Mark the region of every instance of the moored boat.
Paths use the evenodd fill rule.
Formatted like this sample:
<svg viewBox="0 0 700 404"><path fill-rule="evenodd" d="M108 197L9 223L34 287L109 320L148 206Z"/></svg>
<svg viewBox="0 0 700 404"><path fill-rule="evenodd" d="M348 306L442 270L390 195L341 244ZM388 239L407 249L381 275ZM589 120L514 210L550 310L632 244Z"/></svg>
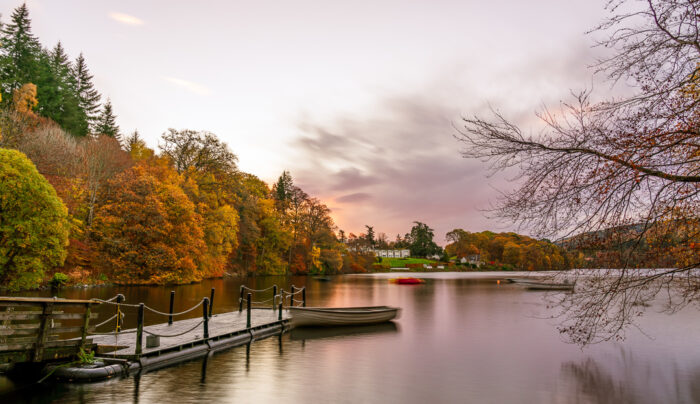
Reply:
<svg viewBox="0 0 700 404"><path fill-rule="evenodd" d="M324 308L318 307L290 307L291 319L293 327L306 326L334 326L357 325L375 324L389 321L397 317L399 309L387 306L373 306L369 307Z"/></svg>
<svg viewBox="0 0 700 404"><path fill-rule="evenodd" d="M412 285L425 283L426 282L422 279L410 277L402 277L400 278L390 279L390 282L398 284L407 284Z"/></svg>
<svg viewBox="0 0 700 404"><path fill-rule="evenodd" d="M565 290L573 291L575 287L575 282L570 282L567 280L563 282L550 282L540 281L525 279L512 279L510 278L506 280L508 281L525 287L529 290L558 290L567 291Z"/></svg>

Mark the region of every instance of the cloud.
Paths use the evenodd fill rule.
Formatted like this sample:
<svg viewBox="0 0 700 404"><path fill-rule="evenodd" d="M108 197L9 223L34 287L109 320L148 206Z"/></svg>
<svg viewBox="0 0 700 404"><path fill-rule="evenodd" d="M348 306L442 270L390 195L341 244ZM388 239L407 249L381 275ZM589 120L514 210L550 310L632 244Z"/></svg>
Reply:
<svg viewBox="0 0 700 404"><path fill-rule="evenodd" d="M110 18L120 23L128 25L143 25L144 21L136 17L126 14L118 12L110 12L109 14Z"/></svg>
<svg viewBox="0 0 700 404"><path fill-rule="evenodd" d="M504 192L515 186L507 180L513 172L490 176L487 164L481 161L463 159L459 150L466 146L454 138L463 116L490 116L491 105L523 127L525 131L541 130L541 124L533 115L543 104L553 107L570 96L570 88L590 87L592 78L586 67L592 59L587 46L570 47L569 54L551 54L529 59L502 72L494 72L488 78L501 77L493 82L475 74L467 68L439 75L421 88L379 94L374 105L368 106L368 112L355 119L344 116L324 121L314 120L307 114L297 122L299 134L291 146L300 154L290 168L297 184L322 200L335 202L334 217L339 227L347 231L361 231L365 224L374 226L376 231L392 234L409 232L413 221L423 221L435 229L436 239L442 242L445 234L455 228L470 230L518 231L517 225L489 218L485 211Z"/></svg>
<svg viewBox="0 0 700 404"><path fill-rule="evenodd" d="M180 87L198 95L204 96L208 96L212 94L212 91L206 87L196 83L189 81L173 77L163 76L163 79Z"/></svg>
<svg viewBox="0 0 700 404"><path fill-rule="evenodd" d="M336 202L343 203L356 202L363 201L367 200L371 198L371 195L367 193L351 193L353 194L344 195L335 199Z"/></svg>

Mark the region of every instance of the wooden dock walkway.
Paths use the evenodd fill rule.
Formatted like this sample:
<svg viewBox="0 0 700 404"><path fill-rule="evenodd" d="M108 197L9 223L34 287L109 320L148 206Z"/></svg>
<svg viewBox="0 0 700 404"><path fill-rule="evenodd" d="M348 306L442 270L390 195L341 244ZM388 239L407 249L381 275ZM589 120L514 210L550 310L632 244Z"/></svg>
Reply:
<svg viewBox="0 0 700 404"><path fill-rule="evenodd" d="M187 348L210 341L215 341L225 338L231 338L244 333L255 333L273 326L286 326L290 318L288 310L282 310L282 320L280 320L278 311L270 309L251 309L251 327L247 328L247 311L215 314L208 319L208 325L209 339L204 340L203 322L201 317L175 321L170 326L167 322L143 327L144 340L150 335L160 335L159 347L150 347L144 342L140 356L150 356ZM91 336L93 344L97 344L97 353L101 356L131 359L136 357L136 329L126 329L115 335L95 335Z"/></svg>

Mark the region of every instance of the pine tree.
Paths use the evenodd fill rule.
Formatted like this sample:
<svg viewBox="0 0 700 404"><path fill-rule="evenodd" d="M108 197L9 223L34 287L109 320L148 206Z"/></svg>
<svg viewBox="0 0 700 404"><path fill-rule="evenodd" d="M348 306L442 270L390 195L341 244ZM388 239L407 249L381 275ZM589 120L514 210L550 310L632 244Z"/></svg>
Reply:
<svg viewBox="0 0 700 404"><path fill-rule="evenodd" d="M60 41L56 45L53 50L48 53L50 70L55 80L58 103L59 108L53 116L47 114L63 127L67 131L77 136L81 136L87 134L87 121L85 113L81 109L79 105L79 101L76 95L76 82L72 74L72 68L71 63ZM38 96L41 104L41 96Z"/></svg>
<svg viewBox="0 0 700 404"><path fill-rule="evenodd" d="M120 130L116 123L116 117L113 113L112 105L110 99L108 99L104 106L102 111L97 120L94 132L97 134L101 134L113 137L121 142L121 137Z"/></svg>
<svg viewBox="0 0 700 404"><path fill-rule="evenodd" d="M99 132L96 128L99 112L99 103L101 96L94 86L92 82L93 77L88 70L83 54L81 53L76 60L73 69L73 78L75 81L75 89L79 107L85 115L88 126L83 134L89 133L89 129L93 129L93 132Z"/></svg>
<svg viewBox="0 0 700 404"><path fill-rule="evenodd" d="M6 94L10 94L24 84L37 82L41 49L38 39L31 32L31 22L26 4L23 4L15 9L12 14L10 23L3 26L0 32L0 42L2 46L0 50L0 82L2 82L2 89Z"/></svg>

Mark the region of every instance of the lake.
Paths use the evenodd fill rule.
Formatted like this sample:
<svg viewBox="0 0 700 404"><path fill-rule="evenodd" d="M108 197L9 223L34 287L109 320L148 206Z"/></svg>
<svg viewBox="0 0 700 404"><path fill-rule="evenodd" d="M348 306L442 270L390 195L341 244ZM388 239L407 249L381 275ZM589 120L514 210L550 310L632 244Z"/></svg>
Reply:
<svg viewBox="0 0 700 404"><path fill-rule="evenodd" d="M214 313L238 309L238 290L242 283L257 289L273 285L306 286L308 306L351 306L388 305L402 307L401 316L394 324L346 329L295 330L280 337L273 337L197 360L131 377L90 384L70 385L59 384L29 385L0 377L0 402L118 403L217 402L256 403L566 403L700 403L700 313L693 306L671 316L659 312L662 306L653 305L639 321L642 330L630 329L625 340L582 348L564 342L543 300L543 292L527 291L516 285L496 281L515 274L473 273L410 274L427 279L423 285L398 285L387 282L397 274L347 275L335 277L332 282L320 282L308 277L267 277L244 279L221 279L177 287L111 287L65 290L59 296L75 298L107 298L122 292L130 303L143 302L166 312L171 289L176 291L176 312L192 306L216 287ZM113 314L114 307L100 307L100 321ZM136 316L127 310L126 327L134 327ZM146 323L163 322L152 315L146 315ZM202 315L197 309L190 316ZM37 292L29 295L48 295Z"/></svg>

